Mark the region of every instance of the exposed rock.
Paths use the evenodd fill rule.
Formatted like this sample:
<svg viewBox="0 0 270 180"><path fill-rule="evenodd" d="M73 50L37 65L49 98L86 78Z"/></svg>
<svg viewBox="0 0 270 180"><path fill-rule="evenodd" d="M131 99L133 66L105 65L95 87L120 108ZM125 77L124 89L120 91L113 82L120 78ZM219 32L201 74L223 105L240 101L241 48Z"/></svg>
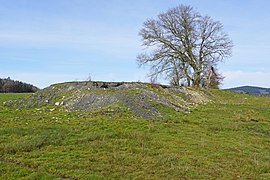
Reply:
<svg viewBox="0 0 270 180"><path fill-rule="evenodd" d="M165 105L177 111L189 111L190 108L198 104L206 103L210 101L209 96L201 90L192 90L191 88L179 87L172 87L164 85L134 82L108 82L86 81L84 82L70 82L52 85L34 94L28 99L18 103L18 104L29 107L34 106L44 106L53 105L70 110L91 111L106 108L114 104L120 108L126 108L136 115L148 119L155 119L163 116L158 107L158 105Z"/></svg>

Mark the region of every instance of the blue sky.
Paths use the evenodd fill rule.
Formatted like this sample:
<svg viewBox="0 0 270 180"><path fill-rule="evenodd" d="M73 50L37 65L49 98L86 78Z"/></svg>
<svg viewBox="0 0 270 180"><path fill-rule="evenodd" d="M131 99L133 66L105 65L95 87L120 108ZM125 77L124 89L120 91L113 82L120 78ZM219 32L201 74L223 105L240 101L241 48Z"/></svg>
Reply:
<svg viewBox="0 0 270 180"><path fill-rule="evenodd" d="M233 55L218 67L225 77L223 84L223 88L245 85L250 85L270 87L270 15L269 11L270 1L266 0L171 0L90 0L0 0L0 78L10 77L14 79L30 83L42 88L54 83L66 81L86 80L90 74L93 80L116 81L148 81L146 68L139 69L136 63L136 56L142 52L141 39L138 35L144 21L150 18L154 18L160 13L180 4L191 5L202 14L211 16L215 20L222 21L225 30L234 42Z"/></svg>

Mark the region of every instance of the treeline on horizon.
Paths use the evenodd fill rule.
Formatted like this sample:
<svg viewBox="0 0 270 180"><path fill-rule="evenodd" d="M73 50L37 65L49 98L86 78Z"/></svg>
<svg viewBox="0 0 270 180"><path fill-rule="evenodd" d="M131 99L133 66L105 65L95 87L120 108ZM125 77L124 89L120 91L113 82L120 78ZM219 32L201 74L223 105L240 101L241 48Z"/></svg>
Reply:
<svg viewBox="0 0 270 180"><path fill-rule="evenodd" d="M4 79L0 78L0 93L20 93L35 92L40 89L30 84L24 83L20 81L14 80L13 80L8 77Z"/></svg>

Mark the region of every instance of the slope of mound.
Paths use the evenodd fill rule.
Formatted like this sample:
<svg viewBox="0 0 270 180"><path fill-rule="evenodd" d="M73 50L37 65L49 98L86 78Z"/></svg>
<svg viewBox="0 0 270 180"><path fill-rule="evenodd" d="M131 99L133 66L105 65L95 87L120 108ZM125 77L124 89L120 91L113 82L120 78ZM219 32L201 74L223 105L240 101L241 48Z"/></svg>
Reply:
<svg viewBox="0 0 270 180"><path fill-rule="evenodd" d="M31 107L40 107L49 105L64 108L69 111L94 111L106 108L119 111L125 109L140 117L151 119L163 116L160 110L162 107L171 108L177 111L187 111L192 107L198 104L206 103L210 101L209 96L201 90L194 90L190 88L182 87L173 87L155 84L132 82L100 82L86 81L84 82L70 82L52 85L36 93L28 99L20 103L20 105Z"/></svg>

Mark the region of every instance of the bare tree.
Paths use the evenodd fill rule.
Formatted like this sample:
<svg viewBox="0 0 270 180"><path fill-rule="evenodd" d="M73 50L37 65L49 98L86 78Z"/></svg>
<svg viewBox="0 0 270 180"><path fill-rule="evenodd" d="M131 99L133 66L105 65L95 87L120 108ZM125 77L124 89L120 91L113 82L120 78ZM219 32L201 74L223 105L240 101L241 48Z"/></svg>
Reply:
<svg viewBox="0 0 270 180"><path fill-rule="evenodd" d="M207 88L213 88L218 89L221 84L221 82L224 78L212 65L209 70L208 68L206 75L205 73L203 77L202 76L203 80L203 86Z"/></svg>
<svg viewBox="0 0 270 180"><path fill-rule="evenodd" d="M147 51L137 56L137 61L140 66L142 65L149 64L151 68L150 76L153 78L157 78L161 75L166 75L166 78L175 85L183 84L197 86L204 86L204 82L203 77L208 75L207 74L212 67L216 67L218 62L222 61L231 55L231 50L233 45L227 34L223 32L223 25L218 21L214 21L208 16L202 16L191 7L189 6L181 5L172 9L171 9L164 13L159 14L157 19L150 19L145 22L139 34L142 37L143 43Z"/></svg>

